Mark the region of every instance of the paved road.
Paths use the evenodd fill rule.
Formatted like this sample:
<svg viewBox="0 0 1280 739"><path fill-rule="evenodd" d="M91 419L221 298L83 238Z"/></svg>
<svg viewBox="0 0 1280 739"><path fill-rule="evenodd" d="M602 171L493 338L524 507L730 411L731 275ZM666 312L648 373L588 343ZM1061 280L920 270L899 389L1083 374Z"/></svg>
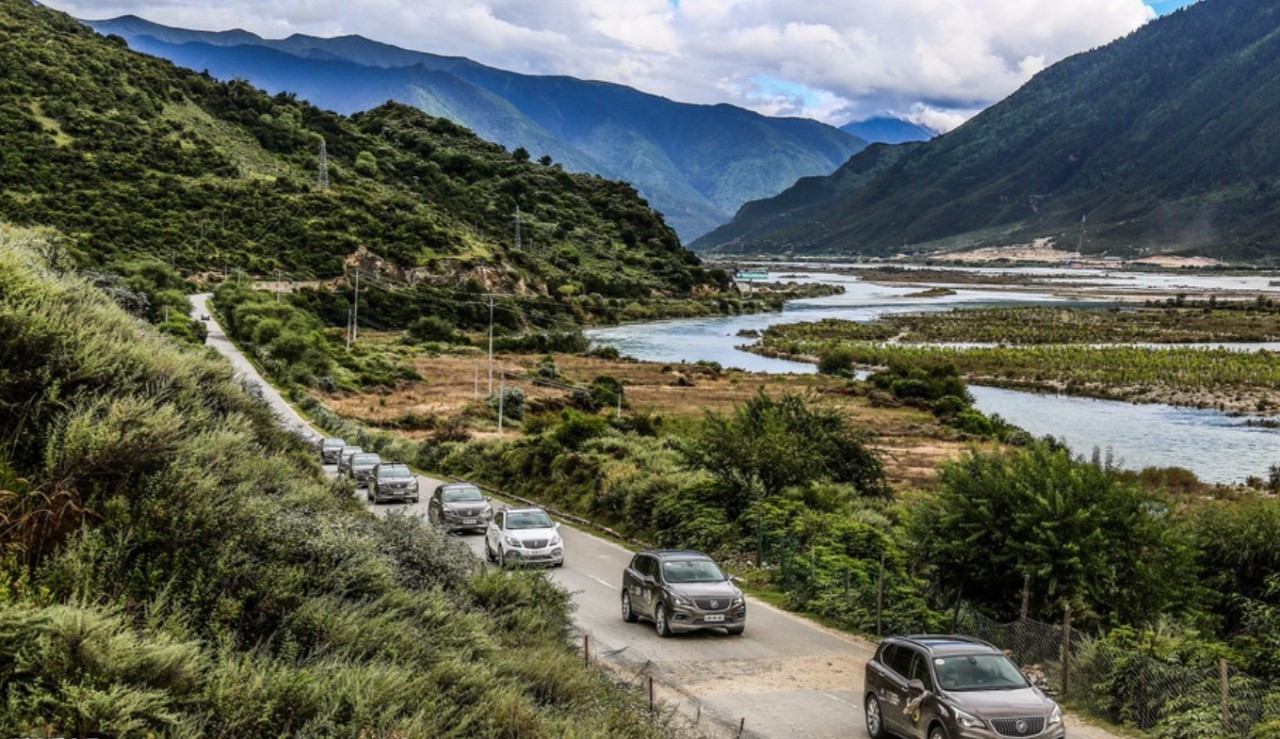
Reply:
<svg viewBox="0 0 1280 739"><path fill-rule="evenodd" d="M741 736L777 738L866 737L860 701L863 666L872 653L873 644L836 632L749 598L747 633L736 637L718 633L692 633L668 639L658 639L650 623L623 623L619 610L620 578L632 554L628 549L562 523L566 560L564 567L549 570L549 576L573 595L576 627L588 636L593 657L640 687L651 675L660 701L675 708L697 732L709 736ZM227 338L211 316L208 343L229 358L239 375L261 384L265 398L286 426L306 423ZM422 499L418 504L368 505L379 515L395 510L425 518L428 495L441 480L420 476ZM1069 720L1073 737L1107 737L1111 735ZM205 295L192 296L194 316L208 315ZM483 557L483 536L465 536L477 557Z"/></svg>

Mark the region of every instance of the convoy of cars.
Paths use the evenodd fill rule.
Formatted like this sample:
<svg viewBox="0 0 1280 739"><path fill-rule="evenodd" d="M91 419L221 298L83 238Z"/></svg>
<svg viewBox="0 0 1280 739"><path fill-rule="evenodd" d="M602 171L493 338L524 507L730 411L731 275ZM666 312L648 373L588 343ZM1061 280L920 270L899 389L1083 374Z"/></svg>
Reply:
<svg viewBox="0 0 1280 739"><path fill-rule="evenodd" d="M1005 653L985 641L957 635L916 635L884 638L865 667L863 704L867 731L871 739L893 736L912 739L1066 739L1061 708L1043 693ZM707 554L689 550L645 550L635 553L623 573L620 597L621 618L626 622L651 621L659 637L699 630L721 630L735 636L745 633L746 605L743 593ZM493 511L493 502L474 483L454 482L438 485L429 500L428 519L448 531L482 531L486 559L503 567L515 564L564 565L565 555L559 527L542 507L510 506ZM314 444L324 464L339 464L339 472L364 485L367 500L374 503L395 500L419 503L421 482L407 464L386 461L336 437L322 438L302 426L296 431L304 441Z"/></svg>
<svg viewBox="0 0 1280 739"><path fill-rule="evenodd" d="M921 635L886 638L880 643L873 658L866 663L864 681L864 703L867 732L874 739L892 735L909 739L1001 739L1009 736L1021 739L1065 739L1066 733L1060 708L1027 678L1009 657L991 644L971 637L948 635Z"/></svg>

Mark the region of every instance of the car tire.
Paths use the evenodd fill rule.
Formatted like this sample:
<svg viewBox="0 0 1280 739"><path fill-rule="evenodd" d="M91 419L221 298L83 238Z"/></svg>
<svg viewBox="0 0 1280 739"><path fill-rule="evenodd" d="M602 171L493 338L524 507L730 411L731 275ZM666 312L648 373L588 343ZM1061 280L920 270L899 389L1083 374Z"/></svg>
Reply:
<svg viewBox="0 0 1280 739"><path fill-rule="evenodd" d="M409 501L413 504L418 504L420 499L416 497L412 499Z"/></svg>
<svg viewBox="0 0 1280 739"><path fill-rule="evenodd" d="M868 695L866 699L865 708L866 728L870 739L882 739L888 735L884 727L884 718L878 698L874 695Z"/></svg>
<svg viewBox="0 0 1280 739"><path fill-rule="evenodd" d="M654 616L655 630L659 637L666 638L672 635L663 604L659 603L656 607Z"/></svg>
<svg viewBox="0 0 1280 739"><path fill-rule="evenodd" d="M726 626L726 630L729 635L736 636L740 636L744 634L745 630L745 625L741 625L743 626L727 627Z"/></svg>
<svg viewBox="0 0 1280 739"><path fill-rule="evenodd" d="M942 724L934 724L930 729L928 735L928 739L948 739L948 734L945 728Z"/></svg>
<svg viewBox="0 0 1280 739"><path fill-rule="evenodd" d="M629 592L623 591L621 599L621 610L623 622L634 623L638 621L638 616L632 607Z"/></svg>

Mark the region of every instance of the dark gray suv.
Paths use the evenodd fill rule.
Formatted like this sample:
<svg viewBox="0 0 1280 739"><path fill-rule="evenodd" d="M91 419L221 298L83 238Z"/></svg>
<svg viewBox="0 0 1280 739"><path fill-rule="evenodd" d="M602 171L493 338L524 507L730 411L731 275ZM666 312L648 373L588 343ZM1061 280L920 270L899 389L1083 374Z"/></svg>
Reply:
<svg viewBox="0 0 1280 739"><path fill-rule="evenodd" d="M874 656L866 665L864 706L868 733L872 739L879 739L890 734L909 739L1063 739L1066 735L1060 707L1033 685L1010 658L989 643L969 637L946 635L917 635L883 639Z"/></svg>
<svg viewBox="0 0 1280 739"><path fill-rule="evenodd" d="M724 628L729 634L740 635L745 631L746 608L743 594L729 579L710 557L700 552L684 550L660 550L638 552L624 571L621 595L621 613L624 621L634 622L641 618L652 621L659 636L664 637L677 633L699 630Z"/></svg>

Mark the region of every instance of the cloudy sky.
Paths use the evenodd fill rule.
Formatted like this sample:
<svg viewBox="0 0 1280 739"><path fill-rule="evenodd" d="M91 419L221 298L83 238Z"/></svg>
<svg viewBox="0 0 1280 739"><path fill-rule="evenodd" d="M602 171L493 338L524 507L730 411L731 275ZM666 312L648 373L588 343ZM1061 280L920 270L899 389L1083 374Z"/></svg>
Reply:
<svg viewBox="0 0 1280 739"><path fill-rule="evenodd" d="M558 74L615 82L684 102L733 104L770 115L803 116L838 125L886 112L945 131L1009 93L1046 66L1068 55L1107 43L1193 0L728 0L218 0L43 0L44 4L88 20L132 14L166 25L205 30L245 29L272 39L300 33L322 36L357 34L411 49L471 58L487 65L530 74Z"/></svg>

